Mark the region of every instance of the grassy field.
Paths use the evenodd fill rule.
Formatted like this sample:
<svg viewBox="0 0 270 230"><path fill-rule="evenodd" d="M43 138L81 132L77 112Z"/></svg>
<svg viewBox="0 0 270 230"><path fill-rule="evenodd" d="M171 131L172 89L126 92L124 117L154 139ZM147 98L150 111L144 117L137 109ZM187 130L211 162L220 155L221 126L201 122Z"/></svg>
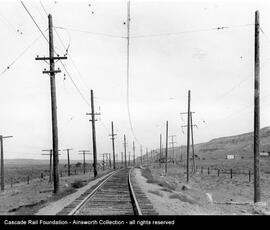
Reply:
<svg viewBox="0 0 270 230"><path fill-rule="evenodd" d="M227 163L226 164L219 162L208 162L204 164L199 161L200 165L204 165L204 170L203 175L199 169L195 174L190 174L190 178L188 187L193 189L189 189L186 191L197 191L201 194L210 193L214 202L220 210L220 214L259 214L254 210L254 206L247 204L253 202L254 191L253 176L252 174L249 182L249 175L242 172L248 172L248 168L245 168L246 162L238 161L233 164ZM153 164L147 166L146 170L141 174L148 179L149 183L155 183L161 185L169 183L171 190L183 192L183 187L186 183L186 169L184 165L168 164L168 170L166 175L164 172L165 171L164 164L160 169L159 164ZM270 180L268 170L264 171L261 171L261 198L263 202L270 202ZM214 168L233 169L233 177L231 178L229 174L222 171L219 176ZM269 159L264 159L261 163L266 166L269 162ZM207 167L211 165L212 169L208 175ZM194 198L192 194L188 194Z"/></svg>
<svg viewBox="0 0 270 230"><path fill-rule="evenodd" d="M29 176L30 181L34 179L40 178L41 180L41 174L43 174L43 178L49 178L49 165L39 164L41 165L28 165L10 164L6 164L5 167L5 183L7 186L11 186L11 181L14 185L16 183L27 182L27 177ZM83 174L83 167L76 167L75 165L71 165L71 173L72 175ZM64 176L68 175L68 171L66 165L60 163L59 168L59 172L60 176ZM89 165L87 165L86 168L86 173L87 173L91 170Z"/></svg>
<svg viewBox="0 0 270 230"><path fill-rule="evenodd" d="M73 174L68 177L66 171L60 177L60 190L58 194L53 194L53 183L49 183L48 173L44 179L40 179L40 174L48 171L47 166L45 165L21 165L21 166L12 164L5 167L6 178L5 190L0 192L0 215L32 215L47 204L58 200L68 195L73 193L90 182L109 172L111 169L98 170L98 177L94 178L93 172L89 173L89 169L84 175L80 169L76 169L81 173ZM32 176L29 184L27 184L26 178L29 174ZM14 182L11 187L10 178L14 178ZM60 169L65 169L64 165L60 165Z"/></svg>

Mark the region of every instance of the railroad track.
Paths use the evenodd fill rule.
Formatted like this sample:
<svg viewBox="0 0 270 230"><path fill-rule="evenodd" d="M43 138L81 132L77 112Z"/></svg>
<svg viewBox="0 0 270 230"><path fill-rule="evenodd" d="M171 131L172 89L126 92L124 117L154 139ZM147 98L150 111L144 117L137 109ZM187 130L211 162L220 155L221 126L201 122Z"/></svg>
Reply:
<svg viewBox="0 0 270 230"><path fill-rule="evenodd" d="M133 183L134 179L132 175L132 169L128 168L124 168L114 172L106 176L103 180L99 181L96 185L92 187L73 202L62 210L56 215L157 215L153 208L153 207L138 187L137 184Z"/></svg>

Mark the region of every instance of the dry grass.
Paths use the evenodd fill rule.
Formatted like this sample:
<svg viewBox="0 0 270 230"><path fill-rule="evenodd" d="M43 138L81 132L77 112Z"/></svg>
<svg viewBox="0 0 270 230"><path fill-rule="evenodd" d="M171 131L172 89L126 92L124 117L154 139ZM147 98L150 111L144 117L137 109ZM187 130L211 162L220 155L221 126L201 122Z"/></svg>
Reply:
<svg viewBox="0 0 270 230"><path fill-rule="evenodd" d="M86 181L79 180L75 180L72 184L71 182L71 187L74 188L80 188L86 185L87 184Z"/></svg>
<svg viewBox="0 0 270 230"><path fill-rule="evenodd" d="M167 192L172 193L173 191L165 187L160 190Z"/></svg>
<svg viewBox="0 0 270 230"><path fill-rule="evenodd" d="M189 203L193 205L193 204L197 204L197 202L195 200L188 196L180 193L176 193L172 194L168 197L171 199L179 199L180 201Z"/></svg>
<svg viewBox="0 0 270 230"><path fill-rule="evenodd" d="M148 192L154 194L158 196L163 197L163 195L160 191L156 190L155 191L153 190L148 190Z"/></svg>
<svg viewBox="0 0 270 230"><path fill-rule="evenodd" d="M141 170L142 176L143 176L147 179L147 183L150 183L157 184L162 187L171 191L171 190L175 190L176 187L163 180L158 180L154 178L152 174L150 169L148 168L146 168Z"/></svg>

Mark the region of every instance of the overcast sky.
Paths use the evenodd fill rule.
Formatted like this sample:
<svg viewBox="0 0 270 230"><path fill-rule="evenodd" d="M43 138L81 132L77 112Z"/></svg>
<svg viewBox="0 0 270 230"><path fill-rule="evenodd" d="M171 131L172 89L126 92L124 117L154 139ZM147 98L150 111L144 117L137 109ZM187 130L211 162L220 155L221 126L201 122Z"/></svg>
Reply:
<svg viewBox="0 0 270 230"><path fill-rule="evenodd" d="M139 144L150 149L159 147L159 134L162 133L165 147L165 122L169 120L169 135L176 135L177 145L184 145L186 141L186 130L180 127L186 124L186 117L179 114L187 110L187 91L191 89L191 110L195 112L193 119L198 126L194 131L195 143L208 141L214 138L253 131L254 31L254 18L255 10L260 10L261 32L261 127L269 126L270 108L270 4L265 1L133 1L131 3L130 42L130 102L131 118L136 138L136 151L139 155ZM129 126L126 99L127 78L126 73L126 50L127 44L126 33L127 1L35 1L23 1L43 32L48 38L48 23L45 11L53 15L55 50L61 55L65 55L65 48L69 47L68 52L68 59L63 61L75 83L88 102L84 101L59 63L55 63L63 72L56 75L59 142L59 148L73 148L72 159L82 159L77 150L88 149L92 152L91 123L85 114L90 111L90 89L94 89L96 110L101 112L96 125L98 153L111 152L111 142L109 138L110 122L114 121L115 130L117 134L116 149L120 160L120 154L123 150L123 134L127 135L128 151L130 151L134 137ZM42 149L47 149L52 147L51 126L50 93L49 76L42 74L42 70L49 67L45 62L35 60L36 55L48 56L48 44L39 31L19 1L4 1L0 0L0 42L1 46L0 57L0 134L5 135L13 135L13 138L4 140L5 158L47 158L40 155ZM31 47L21 56L19 55L29 46ZM15 60L7 71L4 70ZM214 29L219 27L230 27L223 29Z"/></svg>

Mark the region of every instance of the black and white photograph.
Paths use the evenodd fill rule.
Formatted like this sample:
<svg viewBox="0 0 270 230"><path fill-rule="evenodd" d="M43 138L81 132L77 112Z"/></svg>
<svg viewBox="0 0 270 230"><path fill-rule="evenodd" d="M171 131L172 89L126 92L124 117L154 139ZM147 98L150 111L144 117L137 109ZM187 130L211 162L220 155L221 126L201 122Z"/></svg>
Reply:
<svg viewBox="0 0 270 230"><path fill-rule="evenodd" d="M89 225L106 225L108 229L114 225L155 226L171 227L176 225L178 216L255 216L270 215L270 2L265 0L98 0L0 0L0 196L1 225ZM31 217L31 221L12 221L7 218L18 216ZM63 219L71 215L74 221Z"/></svg>

